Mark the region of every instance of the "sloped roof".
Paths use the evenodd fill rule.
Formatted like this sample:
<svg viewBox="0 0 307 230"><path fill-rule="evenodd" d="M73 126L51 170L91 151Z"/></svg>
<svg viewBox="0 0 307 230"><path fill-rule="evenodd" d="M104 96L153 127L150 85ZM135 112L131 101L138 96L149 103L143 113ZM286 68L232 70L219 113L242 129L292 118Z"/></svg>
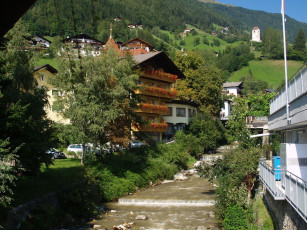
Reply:
<svg viewBox="0 0 307 230"><path fill-rule="evenodd" d="M229 82L223 83L223 88L237 87L241 86L243 82L241 81L239 82Z"/></svg>
<svg viewBox="0 0 307 230"><path fill-rule="evenodd" d="M43 39L49 42L49 43L53 43L51 41L40 35L36 35L32 37L33 40L34 37L38 37Z"/></svg>
<svg viewBox="0 0 307 230"><path fill-rule="evenodd" d="M105 46L105 49L109 49L107 48L112 47L116 50L121 52L122 54L122 52L112 37L109 37L109 38Z"/></svg>
<svg viewBox="0 0 307 230"><path fill-rule="evenodd" d="M124 46L130 42L136 40L142 41L140 42L147 44L150 48L154 48L152 47L154 46L149 43L137 37L136 37L132 39L131 39L128 41L123 43L122 46Z"/></svg>
<svg viewBox="0 0 307 230"><path fill-rule="evenodd" d="M42 65L40 66L34 67L34 71L37 71L41 69L45 68L52 73L55 74L58 72L57 69L56 69L50 65L48 64L44 64L46 65Z"/></svg>
<svg viewBox="0 0 307 230"><path fill-rule="evenodd" d="M66 38L61 41L66 42L68 42L72 39L89 39L94 40L94 41L99 43L104 44L104 42L98 40L86 34L80 34L78 35L67 38Z"/></svg>
<svg viewBox="0 0 307 230"><path fill-rule="evenodd" d="M163 68L165 72L166 72L177 75L179 79L180 78L185 78L184 74L179 70L179 69L173 62L163 51L158 51L160 52L151 52L143 54L135 55L133 57L136 63L136 67L138 65L142 66L143 64L144 66L148 63L155 63L159 68Z"/></svg>

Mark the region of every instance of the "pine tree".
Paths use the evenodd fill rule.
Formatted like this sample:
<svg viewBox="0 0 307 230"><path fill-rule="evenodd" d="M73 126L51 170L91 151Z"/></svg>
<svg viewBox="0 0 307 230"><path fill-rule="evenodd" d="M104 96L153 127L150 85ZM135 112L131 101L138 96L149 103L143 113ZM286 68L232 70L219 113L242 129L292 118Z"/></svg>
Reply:
<svg viewBox="0 0 307 230"><path fill-rule="evenodd" d="M306 37L304 32L301 28L297 33L293 43L293 49L297 51L304 52L306 51Z"/></svg>
<svg viewBox="0 0 307 230"><path fill-rule="evenodd" d="M34 71L33 64L33 54L28 47L28 43L24 37L27 36L26 30L26 26L18 22L13 29L6 34L3 50L0 53L1 66L0 77L0 87L2 95L0 99L0 139L5 140L9 137L10 143L8 146L11 150L20 147L20 149L17 154L19 159L19 166L32 173L38 175L40 167L42 163L51 164L50 159L46 156L45 152L50 146L50 134L51 136L50 122L46 117L44 108L47 104L47 97L45 89L38 87L33 75Z"/></svg>

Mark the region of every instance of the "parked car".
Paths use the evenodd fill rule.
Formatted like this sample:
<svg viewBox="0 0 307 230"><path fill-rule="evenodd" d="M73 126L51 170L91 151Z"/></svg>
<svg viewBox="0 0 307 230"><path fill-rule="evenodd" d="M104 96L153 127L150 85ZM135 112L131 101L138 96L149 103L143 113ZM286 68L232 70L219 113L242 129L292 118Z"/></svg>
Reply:
<svg viewBox="0 0 307 230"><path fill-rule="evenodd" d="M134 139L132 139L131 142L131 148L137 148L143 146L145 146L147 144Z"/></svg>
<svg viewBox="0 0 307 230"><path fill-rule="evenodd" d="M81 154L83 150L82 149L82 144L72 144L68 146L67 151L68 152L74 152L76 154L80 152Z"/></svg>
<svg viewBox="0 0 307 230"><path fill-rule="evenodd" d="M46 153L48 155L52 158L50 159L66 159L66 157L64 153L55 149L56 148L51 148L47 150Z"/></svg>

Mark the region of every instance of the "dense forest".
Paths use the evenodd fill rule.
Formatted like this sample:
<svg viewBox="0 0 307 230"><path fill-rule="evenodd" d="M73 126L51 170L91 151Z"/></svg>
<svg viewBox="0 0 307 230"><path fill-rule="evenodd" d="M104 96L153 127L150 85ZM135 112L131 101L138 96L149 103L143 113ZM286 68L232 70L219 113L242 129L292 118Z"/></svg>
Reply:
<svg viewBox="0 0 307 230"><path fill-rule="evenodd" d="M79 33L86 33L104 41L107 37L109 25L117 15L123 19L123 26L116 27L125 27L129 24L136 24L141 22L144 28L151 29L156 26L163 30L167 30L173 33L177 34L183 31L187 24L191 25L210 33L214 28L214 24L232 28L233 32L251 31L254 26L259 26L263 32L267 27L272 27L276 29L281 29L281 18L279 14L273 14L236 7L231 7L220 4L213 4L200 2L196 0L145 0L76 0L70 1L38 0L32 8L23 16L23 20L28 23L32 34L47 35L53 36L58 35L62 37ZM288 17L287 20L287 30L289 39L292 42L298 29L302 28L307 35L307 24L296 21ZM117 37L124 39L130 36L124 35L123 28L115 28L115 34L117 29L119 33L123 33Z"/></svg>
<svg viewBox="0 0 307 230"><path fill-rule="evenodd" d="M112 22L115 16L121 17L126 24L135 24L141 22L145 28L151 29L155 26L159 26L162 29L174 32L178 31L182 32L186 24L190 24L204 30L213 30L213 23L220 25L233 27L231 18L215 12L204 4L194 0L178 0L174 1L156 0L127 0L123 1L119 0L84 0L64 1L38 0L34 6L24 15L23 20L30 24L30 29L33 34L53 35L66 35L83 32L93 35L99 31L99 25L105 21Z"/></svg>
<svg viewBox="0 0 307 230"><path fill-rule="evenodd" d="M214 11L229 17L236 22L232 23L236 25L241 24L239 28L244 29L250 31L254 26L258 26L263 32L267 27L271 27L275 29L282 30L282 23L281 14L275 13L275 14L262 11L251 10L239 7L234 7L221 4L212 4L208 3L207 6L214 10ZM287 35L291 43L292 43L298 30L302 29L306 35L307 33L307 23L299 22L287 16L286 17L286 27Z"/></svg>

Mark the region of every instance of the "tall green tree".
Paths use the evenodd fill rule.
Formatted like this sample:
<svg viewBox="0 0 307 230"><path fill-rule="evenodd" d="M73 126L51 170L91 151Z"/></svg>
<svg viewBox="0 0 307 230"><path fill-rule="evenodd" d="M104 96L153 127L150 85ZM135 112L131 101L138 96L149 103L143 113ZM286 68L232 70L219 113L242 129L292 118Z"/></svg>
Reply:
<svg viewBox="0 0 307 230"><path fill-rule="evenodd" d="M179 92L178 94L180 98L191 100L195 100L199 102L201 111L210 113L212 115L216 115L219 113L221 106L221 100L222 80L220 76L221 74L220 70L215 67L211 65L206 65L204 58L197 52L187 52L185 53L178 53L176 57L176 64L186 77L185 79L179 80L178 79L176 87Z"/></svg>
<svg viewBox="0 0 307 230"><path fill-rule="evenodd" d="M281 59L283 56L283 40L282 32L279 30L269 27L264 31L263 42L263 54L273 59Z"/></svg>
<svg viewBox="0 0 307 230"><path fill-rule="evenodd" d="M123 58L118 55L114 49L110 48L102 53L99 57L94 57L90 55L90 51L80 59L76 59L70 50L61 54L59 71L54 80L53 85L62 92L62 96L58 96L57 103L63 116L70 119L71 125L75 127L78 132L79 138L83 146L83 152L85 154L85 144L89 142L99 142L102 146L108 139L107 127L111 124L116 125L115 120L120 119L127 119L126 107L122 105L131 95L131 90L135 85L135 81L138 76L131 73L133 64L131 57L128 56ZM84 154L82 155L81 163L84 163Z"/></svg>
<svg viewBox="0 0 307 230"><path fill-rule="evenodd" d="M18 152L19 166L30 172L39 174L39 170L42 163L50 164L51 162L47 155L46 157L45 151L50 147L50 138L52 130L50 128L50 121L46 118L46 114L44 108L48 104L46 91L44 88L38 87L37 83L33 75L34 71L33 64L33 53L28 48L28 43L24 37L27 36L26 26L18 22L13 29L6 34L0 54L1 69L0 72L0 87L2 95L0 99L0 139L6 140L8 137L11 143L7 146L11 149L20 148Z"/></svg>
<svg viewBox="0 0 307 230"><path fill-rule="evenodd" d="M306 37L304 32L301 28L297 33L293 43L293 49L297 51L304 52L306 51Z"/></svg>

